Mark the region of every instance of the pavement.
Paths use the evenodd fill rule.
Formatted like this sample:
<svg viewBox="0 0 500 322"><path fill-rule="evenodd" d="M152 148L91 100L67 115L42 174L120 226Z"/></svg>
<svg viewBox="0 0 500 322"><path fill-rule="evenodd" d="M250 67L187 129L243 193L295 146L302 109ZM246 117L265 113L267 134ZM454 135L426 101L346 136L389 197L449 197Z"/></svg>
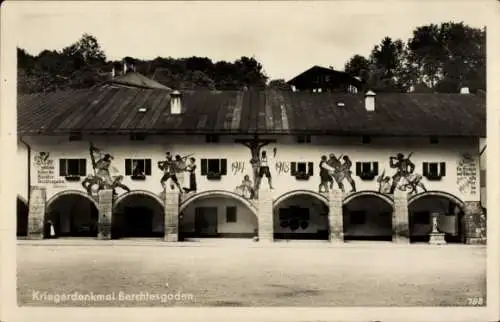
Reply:
<svg viewBox="0 0 500 322"><path fill-rule="evenodd" d="M17 248L18 274L18 304L33 306L195 306L343 306L461 306L486 304L486 245L456 245L433 246L426 244L399 244L387 242L351 242L336 244L320 241L283 241L272 243L254 242L248 239L206 239L167 244L160 239L138 240L129 239L106 241L91 239L19 240Z"/></svg>

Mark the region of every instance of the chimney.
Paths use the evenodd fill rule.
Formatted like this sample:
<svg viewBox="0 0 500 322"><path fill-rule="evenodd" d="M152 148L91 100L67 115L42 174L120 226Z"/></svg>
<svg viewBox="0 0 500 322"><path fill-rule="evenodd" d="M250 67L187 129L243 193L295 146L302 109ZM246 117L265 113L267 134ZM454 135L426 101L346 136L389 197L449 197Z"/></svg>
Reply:
<svg viewBox="0 0 500 322"><path fill-rule="evenodd" d="M469 89L469 87L463 87L460 89L460 93L463 94L470 94Z"/></svg>
<svg viewBox="0 0 500 322"><path fill-rule="evenodd" d="M375 98L376 94L373 91L369 90L365 93L365 109L368 111L375 111Z"/></svg>
<svg viewBox="0 0 500 322"><path fill-rule="evenodd" d="M123 62L123 74L126 74L127 72L127 63L125 62Z"/></svg>
<svg viewBox="0 0 500 322"><path fill-rule="evenodd" d="M170 110L172 115L182 114L181 113L182 109L181 100L181 94L179 91L175 90L171 93L170 106Z"/></svg>

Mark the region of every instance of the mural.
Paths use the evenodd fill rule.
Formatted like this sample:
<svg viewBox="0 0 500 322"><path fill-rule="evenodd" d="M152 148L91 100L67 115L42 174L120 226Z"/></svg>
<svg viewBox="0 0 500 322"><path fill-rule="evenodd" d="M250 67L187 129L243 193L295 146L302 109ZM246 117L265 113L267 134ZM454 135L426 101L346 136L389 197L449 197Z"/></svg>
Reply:
<svg viewBox="0 0 500 322"><path fill-rule="evenodd" d="M277 161L275 164L275 169L277 173L277 174L282 175L280 174L285 174L290 172L290 162L282 161Z"/></svg>
<svg viewBox="0 0 500 322"><path fill-rule="evenodd" d="M65 185L66 183L63 179L56 177L54 160L50 159L50 152L38 152L34 157L34 161L37 173L37 180L38 184L44 185L48 184L61 185Z"/></svg>
<svg viewBox="0 0 500 322"><path fill-rule="evenodd" d="M241 184L240 185L236 187L235 192L245 198L250 200L255 198L255 192L253 184L251 180L250 179L249 175L245 175L243 180Z"/></svg>
<svg viewBox="0 0 500 322"><path fill-rule="evenodd" d="M164 172L160 182L164 190L166 190L168 186L173 191L176 187L180 193L195 192L197 188L195 172L196 167L195 162L195 158L191 157L193 154L183 156L177 155L173 159L171 152L166 152L166 160L158 162L158 168ZM188 172L189 182L189 186L182 188L180 184L184 182L184 173ZM189 161L187 164L186 162L189 157Z"/></svg>
<svg viewBox="0 0 500 322"><path fill-rule="evenodd" d="M235 161L231 163L231 168L233 175L236 175L240 173L243 173L245 168L245 162L243 161Z"/></svg>
<svg viewBox="0 0 500 322"><path fill-rule="evenodd" d="M272 177L270 171L268 160L268 157L266 151L261 151L261 156L258 162L259 166L259 170L257 182L255 191L256 190L258 191L262 182L264 175L267 179L268 183L270 189L274 189L272 185Z"/></svg>
<svg viewBox="0 0 500 322"><path fill-rule="evenodd" d="M352 165L352 161L350 159L347 155L341 155L338 159L334 153L330 153L328 160L325 154L321 157L320 166L320 179L319 192L327 192L331 189L333 189L334 181L341 191L345 192L343 181L347 180L351 187L351 192L356 192L356 185L352 177L352 173L351 169ZM340 158L342 162L339 160Z"/></svg>
<svg viewBox="0 0 500 322"><path fill-rule="evenodd" d="M473 195L477 193L477 182L478 178L477 167L477 163L473 156L464 152L461 156L457 164L457 183L459 191L464 194L469 194Z"/></svg>
<svg viewBox="0 0 500 322"><path fill-rule="evenodd" d="M410 159L412 152L406 157L401 153L399 153L395 156L389 156L389 167L397 170L392 177L386 176L385 169L377 179L379 186L378 192L389 194L393 194L397 188L402 191L407 191L411 194L415 194L419 192L419 188L424 191L427 191L423 183L421 182L423 177L421 174L415 173L415 165Z"/></svg>
<svg viewBox="0 0 500 322"><path fill-rule="evenodd" d="M123 175L120 175L117 169L111 165L113 159L113 156L109 154L103 154L100 149L94 146L91 142L89 150L94 174L90 174L82 181L82 185L90 195L94 196L98 195L99 191L103 189L109 189L113 190L113 194L116 195L116 188L120 188L128 192L131 190L126 185L122 184Z"/></svg>

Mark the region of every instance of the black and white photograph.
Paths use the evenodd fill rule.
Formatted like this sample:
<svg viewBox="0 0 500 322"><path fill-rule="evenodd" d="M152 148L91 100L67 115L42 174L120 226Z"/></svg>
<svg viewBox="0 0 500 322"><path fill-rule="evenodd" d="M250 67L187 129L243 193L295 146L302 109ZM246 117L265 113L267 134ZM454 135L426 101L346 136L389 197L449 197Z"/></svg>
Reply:
<svg viewBox="0 0 500 322"><path fill-rule="evenodd" d="M2 122L15 132L6 136L16 146L4 151L2 198L13 204L8 213L14 265L16 295L8 295L19 309L85 309L91 317L92 309L126 308L247 310L309 308L311 312L325 308L391 308L479 309L478 318L493 306L488 274L499 274L488 266L492 239L489 215L496 216L496 198L487 198L498 183L498 160L485 161L499 149L487 134L492 111L487 61L489 41L491 10L499 10L493 1L224 1L156 1L144 2L68 1L8 1L1 15L11 31L11 52L15 84L9 79L9 117ZM455 312L452 317L437 312L433 320L450 321L461 316ZM301 319L314 320L314 315L300 314Z"/></svg>

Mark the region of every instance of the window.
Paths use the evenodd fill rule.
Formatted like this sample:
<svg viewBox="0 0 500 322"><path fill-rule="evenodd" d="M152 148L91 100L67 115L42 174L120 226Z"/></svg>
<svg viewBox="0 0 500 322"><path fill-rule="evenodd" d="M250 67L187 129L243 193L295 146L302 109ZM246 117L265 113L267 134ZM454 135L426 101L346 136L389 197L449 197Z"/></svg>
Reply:
<svg viewBox="0 0 500 322"><path fill-rule="evenodd" d="M60 159L59 166L59 175L65 177L69 180L74 179L79 180L81 176L86 176L86 159Z"/></svg>
<svg viewBox="0 0 500 322"><path fill-rule="evenodd" d="M233 206L230 206L226 207L226 222L229 223L235 223L237 220L237 208Z"/></svg>
<svg viewBox="0 0 500 322"><path fill-rule="evenodd" d="M220 141L220 136L215 134L208 134L210 135L206 135L206 143L219 143Z"/></svg>
<svg viewBox="0 0 500 322"><path fill-rule="evenodd" d="M151 175L151 159L125 159L125 176L131 176L132 179L137 180L144 180L146 177Z"/></svg>
<svg viewBox="0 0 500 322"><path fill-rule="evenodd" d="M76 133L70 133L69 137L69 141L81 141L82 139L82 134L78 132L74 132Z"/></svg>
<svg viewBox="0 0 500 322"><path fill-rule="evenodd" d="M379 162L356 162L356 175L360 177L363 180L372 180L379 174L378 163Z"/></svg>
<svg viewBox="0 0 500 322"><path fill-rule="evenodd" d="M130 134L130 140L133 141L144 141L146 137L147 136L143 133L132 133L134 134Z"/></svg>
<svg viewBox="0 0 500 322"><path fill-rule="evenodd" d="M369 136L363 136L362 138L362 142L363 144L367 144L371 143L371 137Z"/></svg>
<svg viewBox="0 0 500 322"><path fill-rule="evenodd" d="M311 136L309 135L298 135L296 138L296 142L302 144L307 143L311 143Z"/></svg>
<svg viewBox="0 0 500 322"><path fill-rule="evenodd" d="M355 225L363 225L366 221L366 212L364 211L351 211L350 214L349 219L350 217L350 224Z"/></svg>
<svg viewBox="0 0 500 322"><path fill-rule="evenodd" d="M227 174L227 159L201 159L201 175L203 176L207 176L207 179L220 179L220 177Z"/></svg>
<svg viewBox="0 0 500 322"><path fill-rule="evenodd" d="M423 172L422 170L423 176L424 176L429 180L439 180L446 175L446 163L444 162L424 162L423 165Z"/></svg>
<svg viewBox="0 0 500 322"><path fill-rule="evenodd" d="M308 180L310 176L313 176L314 163L312 162L291 162L291 175L296 177L296 179L301 180Z"/></svg>

